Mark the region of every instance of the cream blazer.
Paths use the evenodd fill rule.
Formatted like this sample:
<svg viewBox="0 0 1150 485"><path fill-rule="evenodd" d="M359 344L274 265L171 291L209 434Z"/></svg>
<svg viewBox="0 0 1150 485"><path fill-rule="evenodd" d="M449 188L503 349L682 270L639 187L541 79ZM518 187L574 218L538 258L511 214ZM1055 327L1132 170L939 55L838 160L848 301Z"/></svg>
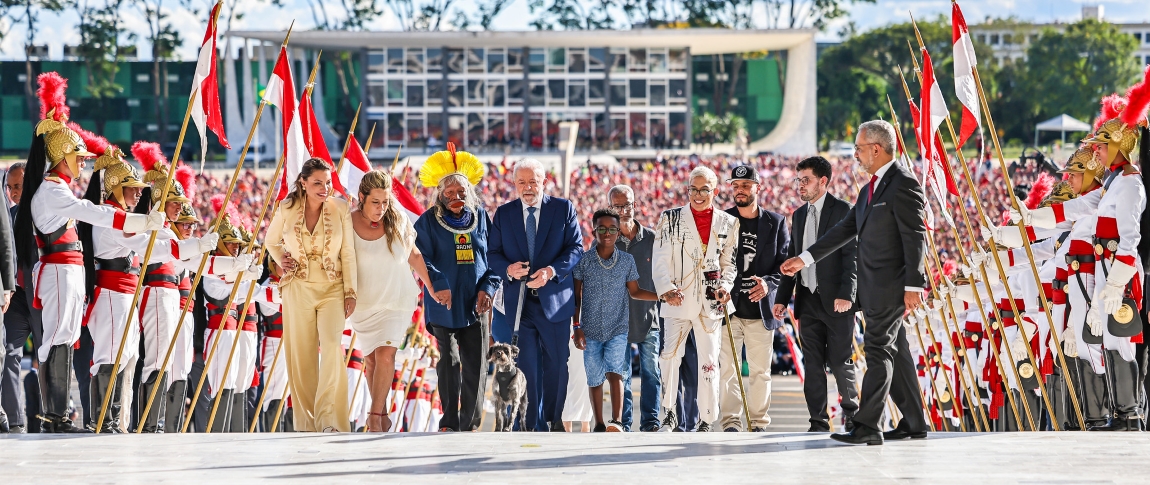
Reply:
<svg viewBox="0 0 1150 485"><path fill-rule="evenodd" d="M659 296L676 288L683 292L684 298L682 305L675 307L664 302L660 304L660 316L664 318L694 319L700 317L714 319L723 319L723 307L716 300L707 300L704 272L719 271L719 278L710 282L710 286L720 287L730 293L734 286L737 268L735 263L738 240L738 219L716 208L713 212L709 244L704 248L689 207L685 206L664 211L655 232L652 267L654 285ZM733 311L733 304L728 302L728 311Z"/></svg>
<svg viewBox="0 0 1150 485"><path fill-rule="evenodd" d="M330 197L323 204L321 218L316 227L322 230L324 245L319 255L308 255L303 240L305 230L304 203L290 208L282 204L274 215L265 238L266 250L278 264L282 264L285 254L289 254L298 264L293 272L283 275L279 283L281 288L296 280L306 281L309 277L308 257L318 258L329 282L342 281L346 298L356 298L358 278L356 256L354 246L354 233L347 201Z"/></svg>

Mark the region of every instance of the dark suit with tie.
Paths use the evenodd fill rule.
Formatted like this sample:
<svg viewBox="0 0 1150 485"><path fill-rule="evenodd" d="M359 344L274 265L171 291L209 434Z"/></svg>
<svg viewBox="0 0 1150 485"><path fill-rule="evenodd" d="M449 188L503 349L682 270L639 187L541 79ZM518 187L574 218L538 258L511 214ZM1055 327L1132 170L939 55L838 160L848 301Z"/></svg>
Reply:
<svg viewBox="0 0 1150 485"><path fill-rule="evenodd" d="M567 363L569 355L570 322L574 314L574 288L571 273L582 255L582 237L573 203L565 199L543 195L537 215L534 243L529 246L523 202L517 199L499 207L495 213L489 238L488 260L492 272L504 280L504 307L507 323L513 327L521 281L508 279L507 269L513 262L530 261L529 275L549 265L555 272L555 276L537 291L526 290L523 305L518 344L519 349L518 366L524 373L527 381L528 408L526 412L527 429L546 431L549 423L560 426L568 378Z"/></svg>
<svg viewBox="0 0 1150 485"><path fill-rule="evenodd" d="M864 345L867 362L867 371L863 378L860 407L854 418L855 424L879 430L886 396L890 395L904 417L899 428L914 433L927 431L915 367L901 320L905 312L904 295L906 288L924 288L926 284L923 262L925 253L925 200L922 188L909 169L893 161L871 191L872 183L868 183L860 192L857 205L850 209L846 217L807 249L817 263L857 238L858 302L866 318Z"/></svg>
<svg viewBox="0 0 1150 485"><path fill-rule="evenodd" d="M786 306L794 294L794 304L804 359L804 391L812 428L829 430L827 407L827 381L825 369L828 365L834 375L842 402L842 408L846 418L852 418L858 409L855 368L852 361L854 332L854 308L840 313L834 311L834 299L855 302L857 284L856 271L857 239L853 239L817 263L814 268L815 292L803 283L801 273L782 277L774 303ZM821 212L817 214L816 239L824 235L829 229L849 215L852 205L826 192ZM798 256L807 244L806 231L811 204L804 204L793 213L789 257Z"/></svg>

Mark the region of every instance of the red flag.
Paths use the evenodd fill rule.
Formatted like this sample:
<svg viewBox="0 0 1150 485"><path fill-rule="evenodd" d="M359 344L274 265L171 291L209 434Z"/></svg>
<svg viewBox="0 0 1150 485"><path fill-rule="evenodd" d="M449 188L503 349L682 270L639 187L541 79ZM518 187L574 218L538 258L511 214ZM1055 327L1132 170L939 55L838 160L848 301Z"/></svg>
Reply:
<svg viewBox="0 0 1150 485"><path fill-rule="evenodd" d="M264 99L270 104L277 106L281 113L284 154L285 158L283 178L277 200L285 198L291 185L295 181L310 153L304 139L302 126L296 102L293 79L286 47L281 46L279 55L265 89Z"/></svg>
<svg viewBox="0 0 1150 485"><path fill-rule="evenodd" d="M198 60L193 80L193 90L198 89L199 93L193 102L191 115L200 135L201 151L201 166L206 155L207 143L206 130L213 132L222 146L231 149L230 145L226 138L220 105L217 75L217 51L216 47L217 27L217 18L223 2L217 2L212 10L207 29L199 53Z"/></svg>
<svg viewBox="0 0 1150 485"><path fill-rule="evenodd" d="M323 138L310 97L306 94L301 98L298 110L302 120L301 126L305 145L311 158L319 158L323 160L334 170L335 166L329 151ZM332 179L334 190L348 198L350 196L338 176Z"/></svg>
<svg viewBox="0 0 1150 485"><path fill-rule="evenodd" d="M957 3L952 3L952 19L953 61L956 95L963 107L958 145L960 148L977 129L980 125L980 114L976 83L973 74L973 68L977 65L975 51L966 22Z"/></svg>

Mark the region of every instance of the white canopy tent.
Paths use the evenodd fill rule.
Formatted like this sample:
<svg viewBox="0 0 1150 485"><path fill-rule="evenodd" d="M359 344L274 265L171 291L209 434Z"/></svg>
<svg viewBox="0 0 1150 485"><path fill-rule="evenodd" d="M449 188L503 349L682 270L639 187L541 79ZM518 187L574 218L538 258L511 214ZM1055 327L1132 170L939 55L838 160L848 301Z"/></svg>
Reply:
<svg viewBox="0 0 1150 485"><path fill-rule="evenodd" d="M1040 123L1036 125L1034 146L1038 146L1038 131L1056 131L1061 132L1061 141L1065 145L1066 132L1089 132L1093 129L1091 125L1064 114Z"/></svg>

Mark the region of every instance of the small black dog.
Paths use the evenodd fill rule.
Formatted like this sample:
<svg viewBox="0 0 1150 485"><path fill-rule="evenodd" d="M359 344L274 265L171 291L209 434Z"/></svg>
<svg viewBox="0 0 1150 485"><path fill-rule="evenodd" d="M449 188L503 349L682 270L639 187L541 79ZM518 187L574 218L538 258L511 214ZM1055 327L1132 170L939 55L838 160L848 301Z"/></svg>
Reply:
<svg viewBox="0 0 1150 485"><path fill-rule="evenodd" d="M511 431L517 415L521 431L526 429L526 413L527 401L525 376L515 363L519 350L516 346L503 343L497 343L490 347L488 361L494 365L494 369L492 393L496 412L495 431ZM510 416L506 414L510 406Z"/></svg>

